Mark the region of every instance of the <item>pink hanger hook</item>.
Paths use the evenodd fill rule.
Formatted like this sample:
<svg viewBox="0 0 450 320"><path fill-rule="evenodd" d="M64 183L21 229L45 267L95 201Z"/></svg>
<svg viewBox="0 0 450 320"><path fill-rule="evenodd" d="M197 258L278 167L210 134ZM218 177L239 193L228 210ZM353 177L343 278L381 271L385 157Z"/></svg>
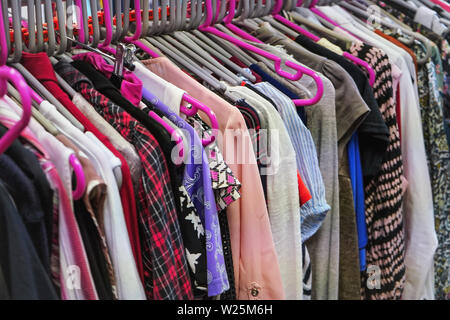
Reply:
<svg viewBox="0 0 450 320"><path fill-rule="evenodd" d="M346 58L350 60L356 64L361 66L368 72L369 76L369 83L372 88L375 82L375 72L371 66L365 61L347 52L344 52L343 55Z"/></svg>
<svg viewBox="0 0 450 320"><path fill-rule="evenodd" d="M259 43L263 42L242 30L232 23L233 17L234 19L236 4L236 0L230 0L229 3L229 12L227 16L225 17L223 21L226 27L233 32L238 35L247 40Z"/></svg>
<svg viewBox="0 0 450 320"><path fill-rule="evenodd" d="M217 134L219 128L217 120L213 112L207 107L203 104L186 94L182 98L193 106L192 116L199 110L201 110L207 114L212 124L213 132L213 136L209 139L203 139L202 142L204 146L209 144L214 141ZM132 37L128 37L124 39L127 42L132 43L141 48L152 56L157 57L159 56L151 50L138 40L140 38L142 31L142 20L139 0L135 0L136 20L136 32ZM177 144L180 149L180 156L183 156L183 151L182 138L169 126L158 116L154 113L150 115L159 122L167 129L169 133L174 134L177 140ZM182 105L180 109L183 113L188 114L184 111L192 112L183 106Z"/></svg>
<svg viewBox="0 0 450 320"><path fill-rule="evenodd" d="M0 66L2 66L6 65L7 60L8 56L8 48L5 34L6 35L4 23L3 14L0 14L0 48L1 52L0 59ZM0 1L0 7L1 13L3 12L2 8L2 4Z"/></svg>
<svg viewBox="0 0 450 320"><path fill-rule="evenodd" d="M258 54L273 61L274 61L275 71L280 75L288 79L295 81L301 78L304 73L314 78L317 88L316 95L311 99L299 99L293 100L294 104L298 106L311 105L317 103L321 98L323 94L323 84L321 79L316 73L309 69L290 61L286 61L285 65L297 71L294 75L281 69L281 58L271 53L265 51L242 41L218 30L211 26L212 18L212 11L211 0L206 0L206 19L203 25L199 26L199 30L203 32L209 32L226 40L233 43L238 46Z"/></svg>
<svg viewBox="0 0 450 320"><path fill-rule="evenodd" d="M147 114L154 119L164 127L167 131L175 140L179 150L179 155L180 157L184 157L184 146L182 138L176 131L176 130L166 123L159 115L152 111L151 111ZM143 96L146 97L153 96L150 92L149 90L144 87L143 88Z"/></svg>
<svg viewBox="0 0 450 320"><path fill-rule="evenodd" d="M102 1L103 3L104 17L106 33L106 37L105 40L98 46L104 48L108 47L111 43L112 39L112 31L111 16L111 12L109 4L109 0Z"/></svg>
<svg viewBox="0 0 450 320"><path fill-rule="evenodd" d="M273 15L278 15L281 10L283 6L283 1L277 0L273 9L272 14Z"/></svg>
<svg viewBox="0 0 450 320"><path fill-rule="evenodd" d="M192 116L196 114L200 110L204 112L208 117L211 121L212 135L209 139L202 139L203 146L206 146L215 141L217 135L219 131L219 125L216 117L213 111L209 108L192 97L184 93L183 100L191 104L192 108L190 109L186 108L185 106L181 106L180 111L188 116Z"/></svg>
<svg viewBox="0 0 450 320"><path fill-rule="evenodd" d="M85 192L86 186L86 184L84 172L81 164L77 157L76 158L75 154L71 154L69 158L69 162L71 165L75 173L76 179L76 188L73 192L73 200L77 200L81 199Z"/></svg>
<svg viewBox="0 0 450 320"><path fill-rule="evenodd" d="M216 7L216 11L214 19L214 23L217 23L218 22L218 18L220 13L220 8L221 4L220 1L222 0L217 0Z"/></svg>
<svg viewBox="0 0 450 320"><path fill-rule="evenodd" d="M159 55L144 44L138 39L141 37L142 31L142 17L140 13L141 11L140 5L140 1L139 0L135 0L136 20L136 30L134 35L130 37L126 37L124 38L124 42L133 44L147 53L152 57L155 58L159 57Z"/></svg>
<svg viewBox="0 0 450 320"><path fill-rule="evenodd" d="M6 81L11 81L19 93L21 97L21 102L23 109L22 117L14 126L9 129L6 133L0 140L0 155L7 150L9 146L13 143L16 138L18 138L23 129L27 126L30 120L32 111L30 89L20 73L14 69L10 68L6 66L0 66L0 80L3 84L1 87L2 92L0 92L0 96L6 95Z"/></svg>
<svg viewBox="0 0 450 320"><path fill-rule="evenodd" d="M82 1L80 0L75 0L75 4L79 14L78 13L77 18L79 21L79 40L81 43L85 43L86 37L84 27L83 12L82 5Z"/></svg>
<svg viewBox="0 0 450 320"><path fill-rule="evenodd" d="M344 52L343 55L346 58L350 60L356 64L362 66L367 72L369 76L369 82L370 86L373 86L375 82L375 72L371 66L365 61L347 52ZM329 18L323 13L321 11L314 7L318 0L313 0L310 5L310 10L323 18L334 25L337 26L342 29L344 30L346 29L341 28L338 24ZM320 40L317 36L317 40L313 39L316 42Z"/></svg>
<svg viewBox="0 0 450 320"><path fill-rule="evenodd" d="M134 1L135 5L136 19L135 26L136 24L136 29L134 35L130 37L125 37L125 41L130 42L138 40L141 36L142 30L142 16L141 11L140 0L136 0Z"/></svg>

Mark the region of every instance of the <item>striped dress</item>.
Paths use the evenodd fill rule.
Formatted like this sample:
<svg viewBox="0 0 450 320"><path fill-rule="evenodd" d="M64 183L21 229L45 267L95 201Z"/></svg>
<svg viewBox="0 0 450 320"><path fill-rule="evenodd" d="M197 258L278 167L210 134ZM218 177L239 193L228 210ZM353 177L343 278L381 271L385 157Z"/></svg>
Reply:
<svg viewBox="0 0 450 320"><path fill-rule="evenodd" d="M365 181L365 212L368 235L368 241L366 254L367 269L361 276L362 284L361 291L363 299L400 299L402 294L405 282L405 246L404 227L402 207L403 193L402 189L403 169L399 131L396 120L396 111L392 85L391 65L387 55L380 49L361 43L354 43L350 50L352 54L367 62L375 70L376 80L373 86L373 91L383 117L389 129L390 135L388 148L383 160L381 168L377 175L369 181Z"/></svg>

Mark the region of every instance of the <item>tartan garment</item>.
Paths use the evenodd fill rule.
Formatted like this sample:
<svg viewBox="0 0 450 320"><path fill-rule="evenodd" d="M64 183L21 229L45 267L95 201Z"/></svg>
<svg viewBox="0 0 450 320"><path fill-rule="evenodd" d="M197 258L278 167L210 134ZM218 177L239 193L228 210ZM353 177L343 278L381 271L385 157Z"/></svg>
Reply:
<svg viewBox="0 0 450 320"><path fill-rule="evenodd" d="M94 89L92 83L87 79L76 69L72 68L63 71L61 76L90 102L99 114L107 121L129 142L135 147L142 162L143 170L136 196L140 228L144 274L144 288L148 299L160 300L179 299L193 299L193 295L185 253L175 207L175 200L170 184L170 178L167 163L159 144L149 131L121 108L105 96Z"/></svg>
<svg viewBox="0 0 450 320"><path fill-rule="evenodd" d="M143 236L141 239L144 270L144 287L148 299L192 299L193 295L182 238L175 208L175 200L170 185L170 179L167 164L159 145L155 138L142 125L103 95L99 93L94 89L88 87L87 83L83 82L80 87L80 93L93 104L97 111L119 132L135 147L142 162L143 171L140 183L138 187L137 201L140 227Z"/></svg>

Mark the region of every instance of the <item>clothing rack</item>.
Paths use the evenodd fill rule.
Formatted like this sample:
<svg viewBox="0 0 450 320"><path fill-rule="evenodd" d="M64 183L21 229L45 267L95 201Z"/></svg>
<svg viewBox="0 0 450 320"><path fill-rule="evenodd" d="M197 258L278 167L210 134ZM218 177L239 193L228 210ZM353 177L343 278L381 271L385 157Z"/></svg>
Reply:
<svg viewBox="0 0 450 320"><path fill-rule="evenodd" d="M8 236L0 264L0 299L127 300L205 300L448 299L449 282L444 279L450 258L445 246L450 236L445 228L450 210L450 127L450 89L450 43L430 28L418 28L413 18L418 10L407 1L385 0L378 8L382 23L368 26L370 1L223 0L159 1L121 0L17 0L0 9L0 232ZM420 8L435 8L436 21L444 22L446 5L439 0L411 0ZM406 15L404 22L392 18Z"/></svg>

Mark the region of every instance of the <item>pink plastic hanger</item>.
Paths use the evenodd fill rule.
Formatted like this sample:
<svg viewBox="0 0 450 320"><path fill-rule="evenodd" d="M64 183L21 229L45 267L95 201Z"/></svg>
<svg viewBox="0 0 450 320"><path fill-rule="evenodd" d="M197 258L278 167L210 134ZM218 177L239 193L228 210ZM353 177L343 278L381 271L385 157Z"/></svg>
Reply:
<svg viewBox="0 0 450 320"><path fill-rule="evenodd" d="M8 146L21 134L19 133L28 125L31 115L31 99L35 100L40 105L44 100L34 90L30 88L20 74L15 69L11 69L3 65L5 64L7 59L7 52L3 49L0 61L1 69L6 68L10 70L11 76L15 79L17 83L14 83L21 96L21 101L23 109L23 116L21 120L5 134L0 144L0 153L7 149L7 147L3 149L3 139L4 137L7 142L4 144ZM85 175L81 164L76 156L73 153L69 158L69 162L74 170L76 177L76 188L73 192L73 198L76 200L80 199L83 195L86 187ZM6 40L4 30L3 17L0 13L0 42L1 48L7 48ZM0 95L3 96L6 92L6 83L2 81L0 88ZM11 131L12 140L7 140L6 137ZM21 88L18 84L22 86ZM24 92L26 93L24 97Z"/></svg>
<svg viewBox="0 0 450 320"><path fill-rule="evenodd" d="M166 129L172 137L175 137L175 140L179 149L179 154L182 158L184 154L184 148L182 139L180 135L176 132L174 128L170 127L161 117L152 111L147 114L154 119ZM112 34L111 13L109 3L109 1L103 1L104 9L105 20L106 34L106 38L99 48L103 49L107 49L112 39ZM136 20L136 31L134 35L130 37L125 37L123 42L135 44L138 40L141 34L142 30L140 3L140 0L135 0ZM111 52L115 55L115 49L110 48Z"/></svg>
<svg viewBox="0 0 450 320"><path fill-rule="evenodd" d="M215 141L219 128L218 122L214 113L212 110L197 100L185 93L183 96L183 100L191 104L192 108L190 110L184 106L180 106L180 111L188 116L192 116L196 114L200 110L204 112L208 117L211 123L212 131L213 133L211 137L207 139L202 139L202 145L206 146ZM136 30L133 36L124 38L124 42L131 43L135 45L143 50L155 58L159 56L139 40L142 32L142 19L141 14L136 14ZM178 135L174 129L166 124L157 114L153 113L150 115L154 118L164 126L171 129L167 131L177 137ZM140 0L135 0L135 9L137 13L141 13ZM183 150L182 139L180 136L178 141L177 139L177 144L181 142L178 146ZM109 9L108 1L104 1L105 12L107 7ZM180 155L181 156L183 152L181 150Z"/></svg>
<svg viewBox="0 0 450 320"><path fill-rule="evenodd" d="M433 1L433 3L438 5L448 12L450 12L450 6L446 3L443 2L439 0L431 0L432 3Z"/></svg>
<svg viewBox="0 0 450 320"><path fill-rule="evenodd" d="M369 76L369 82L370 86L373 86L375 82L375 72L371 66L365 61L347 52L344 52L342 56L350 60L356 64L364 68L367 72ZM314 8L315 4L319 1L317 0L313 0L310 5L309 9L316 14L329 22L334 25L348 32L348 31L340 26L334 21L326 16L326 15L316 8ZM277 4L281 2L283 2L278 0ZM312 39L317 42L320 39L316 40Z"/></svg>
<svg viewBox="0 0 450 320"><path fill-rule="evenodd" d="M0 142L0 154L4 152L19 135L22 130L27 126L31 116L31 97L40 104L43 100L36 92L29 87L19 72L6 66L8 56L7 45L3 16L4 15L0 14L0 48L1 52L0 57L0 64L2 72L2 77L3 81L0 81L0 96L4 96L7 91L7 87L6 82L9 80L14 83L21 96L21 100L23 107L23 114L22 119L3 136ZM1 2L0 4L0 13L3 12Z"/></svg>
<svg viewBox="0 0 450 320"><path fill-rule="evenodd" d="M76 154L72 154L69 158L69 162L71 165L75 173L76 179L76 188L73 192L73 198L74 200L78 200L82 198L85 192L86 186L84 171L80 162L76 156L74 155Z"/></svg>
<svg viewBox="0 0 450 320"><path fill-rule="evenodd" d="M233 20L235 14L236 4L236 0L230 0L229 3L229 12L226 16L223 21L226 27L236 34L243 38L253 42L262 43L260 40L237 27L236 25L232 24L232 20ZM219 12L220 10L220 0L218 0L217 9ZM214 23L216 22L212 22L212 24Z"/></svg>
<svg viewBox="0 0 450 320"><path fill-rule="evenodd" d="M186 108L185 106L181 106L180 109L181 112L188 116L192 116L196 114L200 110L207 115L211 122L212 134L209 139L202 139L203 146L206 146L215 141L217 135L219 131L219 125L216 117L213 111L192 97L184 93L183 100L191 104L192 108L190 109Z"/></svg>
<svg viewBox="0 0 450 320"><path fill-rule="evenodd" d="M85 33L83 17L81 16L83 13L82 4L82 0L74 0L75 2L76 7L78 8L78 12L80 13L80 16L77 17L77 19L79 23L79 30L78 28L79 34L79 40L81 43L85 43L86 38Z"/></svg>
<svg viewBox="0 0 450 320"><path fill-rule="evenodd" d="M294 75L281 69L281 58L271 53L265 51L242 41L218 30L212 26L212 5L211 0L206 0L206 19L203 25L199 26L199 30L203 32L208 32L220 37L238 46L258 54L273 61L275 65L275 69L278 74L288 79L295 81L301 78L305 74L313 78L317 87L316 95L311 99L297 99L293 101L296 106L301 106L312 105L318 102L321 98L323 94L323 83L319 76L313 71L307 68L301 66L289 60L285 62L285 65L297 71ZM230 5L233 4L234 1L230 1ZM234 16L233 12L228 14Z"/></svg>
<svg viewBox="0 0 450 320"><path fill-rule="evenodd" d="M348 52L343 52L343 57L344 57L350 60L356 64L361 66L368 72L369 76L369 83L372 88L375 82L375 72L371 66L365 61L353 55Z"/></svg>
<svg viewBox="0 0 450 320"><path fill-rule="evenodd" d="M18 71L9 67L5 66L0 66L0 78L1 86L0 91L0 96L4 96L7 91L7 87L6 82L9 81L13 84L19 93L21 97L21 101L23 109L22 117L14 126L10 128L0 140L0 154L4 153L13 142L19 137L22 130L27 127L31 117L32 111L31 102L31 98L30 89L26 82ZM2 27L0 27L1 30L3 27L3 23L2 21ZM4 33L2 33L2 38L4 37ZM4 54L2 51L2 57Z"/></svg>

